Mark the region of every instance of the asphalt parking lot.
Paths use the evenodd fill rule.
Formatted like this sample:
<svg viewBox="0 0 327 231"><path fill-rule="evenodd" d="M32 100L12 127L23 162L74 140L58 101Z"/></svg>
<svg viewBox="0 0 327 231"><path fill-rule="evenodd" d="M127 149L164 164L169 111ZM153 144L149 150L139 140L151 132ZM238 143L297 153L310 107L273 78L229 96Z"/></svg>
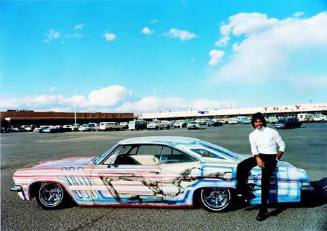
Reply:
<svg viewBox="0 0 327 231"><path fill-rule="evenodd" d="M287 145L287 149L283 160L289 162L297 167L305 169L317 187L325 187L325 195L322 190L317 193L310 195L305 203L284 205L270 208L270 217L261 223L256 221L257 208L252 206L239 206L230 211L219 213L210 213L202 209L126 208L94 207L82 207L74 206L60 210L48 211L41 209L35 200L31 201L21 201L17 194L10 192L9 188L13 185L12 176L16 169L31 166L34 162L52 160L75 156L93 156L102 152L121 139L139 136L160 135L186 136L199 138L219 145L236 152L249 154L250 150L248 140L248 134L253 128L249 125L225 125L221 127L198 130L174 129L158 131L135 131L72 133L43 134L37 133L11 133L1 135L1 230L298 230L327 230L327 205L326 201L327 157L327 123L323 124L305 124L298 129L281 130L280 133Z"/></svg>

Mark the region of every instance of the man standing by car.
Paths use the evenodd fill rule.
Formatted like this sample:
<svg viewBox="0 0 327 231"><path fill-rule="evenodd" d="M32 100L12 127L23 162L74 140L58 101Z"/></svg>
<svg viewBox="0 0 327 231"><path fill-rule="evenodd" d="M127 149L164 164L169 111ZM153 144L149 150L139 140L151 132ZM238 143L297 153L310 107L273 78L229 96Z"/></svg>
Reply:
<svg viewBox="0 0 327 231"><path fill-rule="evenodd" d="M253 156L245 160L240 163L237 168L237 189L246 199L251 197L250 191L247 185L247 180L251 169L256 166L260 167L262 169L261 186L261 205L258 214L256 218L259 221L263 221L268 217L267 204L270 188L270 178L273 171L275 170L277 162L281 159L285 149L285 144L281 137L277 131L266 126L266 121L262 114L259 112L253 115L251 120L252 126L256 129L250 133L249 138L251 149L252 155Z"/></svg>

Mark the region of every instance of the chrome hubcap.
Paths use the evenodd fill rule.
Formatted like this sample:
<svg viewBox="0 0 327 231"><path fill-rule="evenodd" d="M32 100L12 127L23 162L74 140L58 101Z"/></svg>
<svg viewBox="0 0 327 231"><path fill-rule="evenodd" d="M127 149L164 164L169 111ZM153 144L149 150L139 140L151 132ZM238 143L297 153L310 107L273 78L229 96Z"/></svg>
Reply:
<svg viewBox="0 0 327 231"><path fill-rule="evenodd" d="M47 184L47 183L42 185L39 191L39 198L42 204L48 207L54 207L58 205L62 201L63 197L63 190L61 186L57 184Z"/></svg>
<svg viewBox="0 0 327 231"><path fill-rule="evenodd" d="M218 210L223 208L227 205L229 201L230 195L229 191L226 189L203 189L202 192L202 198L204 203L209 207L213 209Z"/></svg>

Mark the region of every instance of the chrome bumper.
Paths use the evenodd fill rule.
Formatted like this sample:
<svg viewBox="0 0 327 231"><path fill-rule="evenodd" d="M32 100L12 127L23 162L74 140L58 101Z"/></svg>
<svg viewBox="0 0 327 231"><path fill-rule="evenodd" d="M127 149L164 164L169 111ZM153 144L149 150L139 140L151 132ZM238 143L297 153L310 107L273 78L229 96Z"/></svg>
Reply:
<svg viewBox="0 0 327 231"><path fill-rule="evenodd" d="M313 191L314 189L315 188L311 186L311 182L304 182L306 183L302 183L301 190L304 191Z"/></svg>
<svg viewBox="0 0 327 231"><path fill-rule="evenodd" d="M11 186L10 191L18 192L22 192L23 190L21 186L17 185L16 185L12 187Z"/></svg>
<svg viewBox="0 0 327 231"><path fill-rule="evenodd" d="M21 186L17 185L16 185L12 187L11 186L10 191L15 192L17 192L21 199L26 200L26 198L23 190Z"/></svg>

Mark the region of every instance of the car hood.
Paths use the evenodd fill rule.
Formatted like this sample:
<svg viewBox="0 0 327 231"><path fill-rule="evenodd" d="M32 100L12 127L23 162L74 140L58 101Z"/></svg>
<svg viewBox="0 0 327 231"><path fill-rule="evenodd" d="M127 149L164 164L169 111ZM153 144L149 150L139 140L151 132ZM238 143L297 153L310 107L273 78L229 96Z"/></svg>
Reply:
<svg viewBox="0 0 327 231"><path fill-rule="evenodd" d="M66 158L59 160L48 161L40 162L33 166L33 168L51 167L68 166L73 166L88 165L88 164L92 165L92 159L94 159L94 155L93 157L74 157Z"/></svg>

